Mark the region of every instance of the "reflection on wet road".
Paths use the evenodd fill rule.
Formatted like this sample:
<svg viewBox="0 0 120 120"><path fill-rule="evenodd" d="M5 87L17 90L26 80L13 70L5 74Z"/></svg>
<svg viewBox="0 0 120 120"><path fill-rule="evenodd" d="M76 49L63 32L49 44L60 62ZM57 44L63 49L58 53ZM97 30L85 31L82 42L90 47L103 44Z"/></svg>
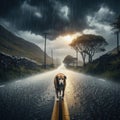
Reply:
<svg viewBox="0 0 120 120"><path fill-rule="evenodd" d="M70 117L68 108L67 103L65 97L64 100L60 100L58 101L60 102L56 101L55 102L52 115L51 118L51 120L70 120Z"/></svg>
<svg viewBox="0 0 120 120"><path fill-rule="evenodd" d="M93 77L84 75L79 73L68 70L62 66L57 69L53 71L41 74L36 75L25 79L19 80L15 82L7 83L4 85L0 85L0 120L50 120L53 109L55 97L54 98L55 94L54 88L53 81L55 75L60 72L64 73L67 77L67 81L66 92L65 94L71 120L111 120L109 119L115 120L119 120L120 118L120 85L118 85L114 83Z"/></svg>

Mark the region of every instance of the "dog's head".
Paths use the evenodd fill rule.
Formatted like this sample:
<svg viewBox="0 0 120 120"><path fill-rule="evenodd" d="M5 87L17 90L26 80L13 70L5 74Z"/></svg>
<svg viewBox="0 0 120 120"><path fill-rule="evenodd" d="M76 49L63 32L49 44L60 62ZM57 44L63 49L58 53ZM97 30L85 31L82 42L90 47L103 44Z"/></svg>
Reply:
<svg viewBox="0 0 120 120"><path fill-rule="evenodd" d="M58 81L59 85L63 85L64 87L64 83L66 79L66 76L64 74L60 73L56 75L56 80Z"/></svg>
<svg viewBox="0 0 120 120"><path fill-rule="evenodd" d="M62 73L60 73L56 75L56 79L59 80L66 80L68 78Z"/></svg>

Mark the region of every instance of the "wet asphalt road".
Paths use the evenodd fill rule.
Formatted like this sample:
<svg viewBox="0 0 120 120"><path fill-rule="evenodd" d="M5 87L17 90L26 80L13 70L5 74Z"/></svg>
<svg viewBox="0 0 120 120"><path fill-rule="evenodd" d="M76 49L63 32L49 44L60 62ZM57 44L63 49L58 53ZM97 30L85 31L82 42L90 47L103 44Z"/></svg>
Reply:
<svg viewBox="0 0 120 120"><path fill-rule="evenodd" d="M53 80L55 75L60 72L64 73L67 77L67 84L66 91L65 95L69 110L71 120L120 120L120 83L119 85L115 83L101 79L85 75L75 72L68 70L62 66L57 69L53 71L41 74L36 75L28 78L15 81L7 83L3 85L0 85L0 120L50 120L52 115L53 107L55 99L55 93L54 89Z"/></svg>

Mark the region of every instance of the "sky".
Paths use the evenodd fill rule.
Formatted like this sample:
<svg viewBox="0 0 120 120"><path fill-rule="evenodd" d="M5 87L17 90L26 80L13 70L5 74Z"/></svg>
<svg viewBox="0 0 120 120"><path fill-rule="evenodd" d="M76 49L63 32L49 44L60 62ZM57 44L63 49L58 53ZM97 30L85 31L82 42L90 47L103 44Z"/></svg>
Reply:
<svg viewBox="0 0 120 120"><path fill-rule="evenodd" d="M26 40L36 44L37 45L42 49L44 50L44 33L48 32L47 39L47 53L50 57L52 49L54 52L54 59L58 58L61 60L63 60L65 56L69 54L70 55L75 56L75 52L69 45L72 39L74 39L78 36L82 35L83 33L86 34L91 34L102 35L106 40L109 44L107 47L107 51L112 50L116 45L116 39L113 31L112 30L111 24L120 13L119 4L120 6L120 0L5 0L0 2L0 24L2 25L13 33L20 37L24 38ZM99 54L95 56L97 57L102 54Z"/></svg>

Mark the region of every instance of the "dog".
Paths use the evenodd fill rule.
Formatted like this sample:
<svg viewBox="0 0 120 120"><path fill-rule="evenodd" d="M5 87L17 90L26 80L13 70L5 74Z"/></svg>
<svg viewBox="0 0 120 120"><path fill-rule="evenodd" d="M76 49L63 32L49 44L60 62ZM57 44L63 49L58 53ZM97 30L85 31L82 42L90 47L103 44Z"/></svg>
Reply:
<svg viewBox="0 0 120 120"><path fill-rule="evenodd" d="M64 94L66 86L66 81L67 77L62 73L58 73L55 77L54 79L54 83L56 94L57 100L59 96L58 97L59 93L62 97L63 98L64 98Z"/></svg>

